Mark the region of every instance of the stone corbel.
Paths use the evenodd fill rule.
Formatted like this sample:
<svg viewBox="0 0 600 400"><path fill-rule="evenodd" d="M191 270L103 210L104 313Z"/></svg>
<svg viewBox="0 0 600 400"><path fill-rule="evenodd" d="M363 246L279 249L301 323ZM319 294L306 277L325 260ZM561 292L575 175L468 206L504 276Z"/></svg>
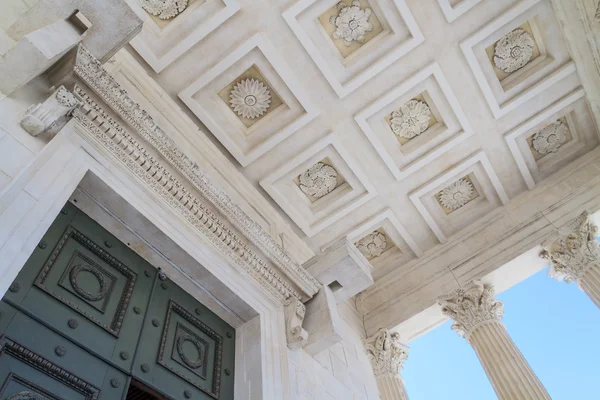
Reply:
<svg viewBox="0 0 600 400"><path fill-rule="evenodd" d="M27 109L24 117L20 122L21 126L29 133L33 136L37 136L43 133L47 133L51 136L55 135L68 121L72 112L77 105L78 101L73 94L61 85L43 103L35 104Z"/></svg>
<svg viewBox="0 0 600 400"><path fill-rule="evenodd" d="M299 350L306 345L308 338L308 333L302 326L305 317L306 309L303 303L297 298L291 297L284 303L284 312L285 316L286 332L288 347L292 350Z"/></svg>

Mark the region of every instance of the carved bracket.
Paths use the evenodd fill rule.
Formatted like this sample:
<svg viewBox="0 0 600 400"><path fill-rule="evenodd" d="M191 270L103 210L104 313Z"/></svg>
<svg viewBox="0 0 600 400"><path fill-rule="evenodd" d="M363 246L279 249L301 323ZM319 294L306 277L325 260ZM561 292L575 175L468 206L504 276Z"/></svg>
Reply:
<svg viewBox="0 0 600 400"><path fill-rule="evenodd" d="M308 342L308 333L302 326L306 311L304 304L299 299L291 297L284 303L284 308L286 328L286 332L288 347L292 350L299 350Z"/></svg>
<svg viewBox="0 0 600 400"><path fill-rule="evenodd" d="M78 102L74 95L63 86L61 86L56 90L44 102L32 106L27 109L24 117L20 122L21 126L34 137L46 132L53 136L67 123L71 113L77 105Z"/></svg>

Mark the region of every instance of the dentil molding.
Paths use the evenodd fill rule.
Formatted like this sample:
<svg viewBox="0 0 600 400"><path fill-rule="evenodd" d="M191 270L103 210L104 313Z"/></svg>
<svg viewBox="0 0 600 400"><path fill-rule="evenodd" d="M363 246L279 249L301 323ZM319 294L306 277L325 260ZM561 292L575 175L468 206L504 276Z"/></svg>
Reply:
<svg viewBox="0 0 600 400"><path fill-rule="evenodd" d="M82 46L78 47L74 70L77 75L107 104L179 172L221 213L246 237L272 261L275 265L309 297L315 294L319 289L319 283L279 245L275 241L260 225L249 217L225 192L213 185L209 178L175 143L153 120L151 116L140 106L129 95L88 51ZM251 259L253 264L259 264L263 270L271 268L263 261L245 244L227 229L230 242L229 246ZM212 219L218 221L217 217L212 215ZM143 146L136 142L135 146ZM133 142L136 140L130 137Z"/></svg>

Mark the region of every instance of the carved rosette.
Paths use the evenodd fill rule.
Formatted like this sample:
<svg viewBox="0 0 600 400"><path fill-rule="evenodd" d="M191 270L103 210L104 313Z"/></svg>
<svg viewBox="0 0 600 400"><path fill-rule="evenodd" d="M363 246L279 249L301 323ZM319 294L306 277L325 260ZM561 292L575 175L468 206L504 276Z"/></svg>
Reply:
<svg viewBox="0 0 600 400"><path fill-rule="evenodd" d="M374 231L363 238L356 243L356 246L367 259L375 258L381 256L385 250L387 246L387 237L380 232Z"/></svg>
<svg viewBox="0 0 600 400"><path fill-rule="evenodd" d="M185 10L188 4L188 0L141 0L141 4L143 9L152 15L157 16L161 19L167 20L173 18L178 15Z"/></svg>
<svg viewBox="0 0 600 400"><path fill-rule="evenodd" d="M556 121L534 134L532 140L532 146L539 154L544 155L558 151L561 146L567 142L569 130L567 125L561 121Z"/></svg>
<svg viewBox="0 0 600 400"><path fill-rule="evenodd" d="M270 106L271 100L271 95L269 90L264 83L256 79L244 79L235 85L230 94L230 104L235 113L243 117L249 119L255 119L261 116L267 111Z"/></svg>
<svg viewBox="0 0 600 400"><path fill-rule="evenodd" d="M447 316L453 319L454 323L451 328L457 332L460 336L468 340L470 335L476 328L485 323L492 322L500 322L504 314L503 303L493 298L494 294L494 287L490 285L485 285L480 281L475 280L465 288L456 289L448 295L442 296L438 299L438 303L442 308L442 313Z"/></svg>
<svg viewBox="0 0 600 400"><path fill-rule="evenodd" d="M443 189L440 193L439 200L442 206L448 209L453 210L459 209L468 203L472 198L474 190L473 184L466 179L462 178Z"/></svg>
<svg viewBox="0 0 600 400"><path fill-rule="evenodd" d="M407 139L411 139L419 135L428 129L431 116L431 109L425 102L418 100L410 100L392 113L392 117L390 121L390 126L395 135Z"/></svg>
<svg viewBox="0 0 600 400"><path fill-rule="evenodd" d="M292 350L297 350L302 348L308 342L308 332L304 329L302 327L306 311L305 305L298 299L291 296L284 304L284 309L286 328L286 332L288 347Z"/></svg>
<svg viewBox="0 0 600 400"><path fill-rule="evenodd" d="M525 66L531 59L533 55L533 51L535 44L533 37L529 33L522 29L517 29L505 35L496 43L495 47L493 60L496 67L507 73L511 73L516 71Z"/></svg>
<svg viewBox="0 0 600 400"><path fill-rule="evenodd" d="M380 329L377 333L365 341L366 352L371 362L375 376L388 375L399 375L402 369L404 361L408 358L408 347L401 343L399 334L391 332L386 329Z"/></svg>
<svg viewBox="0 0 600 400"><path fill-rule="evenodd" d="M547 248L542 251L540 256L550 261L550 265L549 276L557 280L563 280L568 283L579 282L589 268L600 263L600 244L598 241L598 228L589 217L588 213L584 212L575 220L563 228L558 232L563 234Z"/></svg>
<svg viewBox="0 0 600 400"><path fill-rule="evenodd" d="M321 162L319 162L298 176L299 184L299 188L306 194L318 199L330 193L336 188L338 173L333 167Z"/></svg>
<svg viewBox="0 0 600 400"><path fill-rule="evenodd" d="M365 39L365 34L373 30L374 27L372 23L368 22L369 18L372 13L370 8L360 9L360 1L357 0L353 1L351 6L346 6L340 1L337 6L339 11L337 16L332 16L329 21L337 27L331 36L335 39L343 39L346 46L350 46L353 42L364 43Z"/></svg>

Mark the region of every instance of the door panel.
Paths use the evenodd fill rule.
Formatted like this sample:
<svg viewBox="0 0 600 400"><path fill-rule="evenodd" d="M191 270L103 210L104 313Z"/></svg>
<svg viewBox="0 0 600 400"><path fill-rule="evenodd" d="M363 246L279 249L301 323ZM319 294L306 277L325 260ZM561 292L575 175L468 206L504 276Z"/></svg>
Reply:
<svg viewBox="0 0 600 400"><path fill-rule="evenodd" d="M16 312L15 316L0 340L0 400L22 397L26 400L25 393L32 393L38 395L40 399L63 400L93 400L114 400L122 398L127 387L127 376L100 360L66 339L21 313Z"/></svg>
<svg viewBox="0 0 600 400"><path fill-rule="evenodd" d="M30 313L105 359L129 371L156 273L155 269L71 204L67 204L24 267L15 282L20 289L7 293L6 299L21 306Z"/></svg>
<svg viewBox="0 0 600 400"><path fill-rule="evenodd" d="M233 399L233 386L235 330L178 287L171 281L160 275L164 280L158 279L154 291L135 360L133 376L174 399L211 399L228 400Z"/></svg>

